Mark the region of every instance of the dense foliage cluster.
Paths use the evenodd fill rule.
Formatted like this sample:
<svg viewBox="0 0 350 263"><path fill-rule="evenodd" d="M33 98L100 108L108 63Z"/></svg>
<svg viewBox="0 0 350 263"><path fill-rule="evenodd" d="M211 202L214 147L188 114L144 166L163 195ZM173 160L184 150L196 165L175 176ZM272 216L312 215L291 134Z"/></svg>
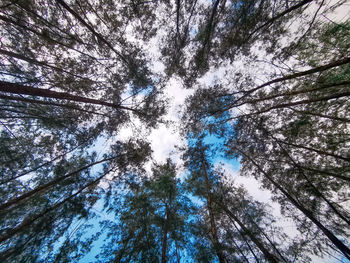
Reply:
<svg viewBox="0 0 350 263"><path fill-rule="evenodd" d="M350 259L350 211L349 207L350 159L350 19L337 20L337 11L350 8L346 1L278 0L134 0L122 1L100 0L1 0L0 8L0 262L191 262L310 262L314 258L330 257L341 262ZM166 118L171 98L166 98L165 92L174 79L192 93L182 105L179 131L187 143L177 149L182 157L178 164L169 158L162 164L153 159L149 133L161 125L173 125ZM218 161L218 155L227 162L240 161L240 176L253 178L272 195L270 205L256 200L244 186L235 183L235 177ZM292 234L278 221L289 222L294 227ZM126 129L134 130L130 140L121 135ZM93 247L97 251L95 259L85 257ZM217 143L209 143L207 138L216 138Z"/></svg>

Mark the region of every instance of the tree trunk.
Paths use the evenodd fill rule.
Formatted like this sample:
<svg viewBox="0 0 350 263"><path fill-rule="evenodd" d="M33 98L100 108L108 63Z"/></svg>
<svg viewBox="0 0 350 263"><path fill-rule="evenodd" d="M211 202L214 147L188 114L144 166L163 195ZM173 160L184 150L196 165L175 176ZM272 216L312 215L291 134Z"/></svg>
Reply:
<svg viewBox="0 0 350 263"><path fill-rule="evenodd" d="M44 216L48 213L52 211L71 199L79 194L84 190L89 187L97 183L110 172L115 168L111 169L110 169L99 177L87 184L82 188L75 193L61 201L48 208L44 211L42 213L38 214L31 218L27 218L22 221L19 225L9 230L0 236L0 243L5 241L12 237L26 228L40 218Z"/></svg>
<svg viewBox="0 0 350 263"><path fill-rule="evenodd" d="M129 64L129 63L126 58L115 49L112 44L107 41L102 35L95 31L93 27L88 24L81 16L72 9L62 0L56 0L56 2L64 8L72 15L82 24L95 36L102 42L108 46L124 63Z"/></svg>
<svg viewBox="0 0 350 263"><path fill-rule="evenodd" d="M338 121L350 123L350 119L346 118L345 118L334 116L325 115L320 113L313 112L302 110L298 110L293 108L289 108L289 109L302 115L309 115L316 116L321 118L325 118Z"/></svg>
<svg viewBox="0 0 350 263"><path fill-rule="evenodd" d="M122 241L123 248L121 250L116 256L114 262L116 263L120 263L120 262L122 259L124 255L127 248L127 246L130 240L134 237L134 233L132 231L128 236L128 237L123 240Z"/></svg>
<svg viewBox="0 0 350 263"><path fill-rule="evenodd" d="M62 72L80 79L87 80L91 81L91 79L77 75L71 72L67 71L63 69L46 63L35 59L26 57L21 54L19 54L9 51L1 49L0 50L0 54L2 54L22 60L27 62L31 64L39 65L45 67L50 68L57 71Z"/></svg>
<svg viewBox="0 0 350 263"><path fill-rule="evenodd" d="M339 155L328 152L321 150L315 149L311 147L306 146L292 143L284 141L277 139L275 139L279 142L283 144L297 148L301 148L310 151L315 152L321 155L331 156L332 157L336 159L340 159L345 161L350 162L350 158L341 156Z"/></svg>
<svg viewBox="0 0 350 263"><path fill-rule="evenodd" d="M249 263L249 261L245 255L244 254L242 250L239 246L235 241L233 238L231 239L235 246L238 250L246 262Z"/></svg>
<svg viewBox="0 0 350 263"><path fill-rule="evenodd" d="M167 248L167 244L168 226L168 208L166 204L166 211L164 224L163 229L162 247L162 256L161 263L165 263L167 262L166 258Z"/></svg>
<svg viewBox="0 0 350 263"><path fill-rule="evenodd" d="M344 97L348 97L350 96L350 92L348 91L340 93L339 93L326 96L317 98L308 99L297 101L286 103L278 104L264 109L258 110L260 111L250 113L243 115L241 115L241 117L245 116L249 116L256 115L268 112L274 109L288 108L294 106L304 104L309 104L314 102L325 101L333 99L336 99Z"/></svg>
<svg viewBox="0 0 350 263"><path fill-rule="evenodd" d="M242 154L244 156L257 167L260 172L279 190L283 193L288 200L297 208L310 220L316 225L343 254L346 258L350 260L350 249L340 240L326 227L319 221L313 216L312 212L307 209L296 200L281 186L271 177L261 168L259 164L258 164L244 152L239 149L235 149Z"/></svg>
<svg viewBox="0 0 350 263"><path fill-rule="evenodd" d="M41 185L30 191L12 199L8 200L7 202L0 205L0 211L5 209L11 206L16 204L21 201L34 195L42 191L46 190L52 186L59 183L65 179L69 178L69 177L77 174L91 167L100 163L110 161L118 157L119 156L115 156L113 157L107 158L87 165L73 172L67 174L63 176L55 178L51 181L45 184Z"/></svg>
<svg viewBox="0 0 350 263"><path fill-rule="evenodd" d="M207 173L204 162L202 162L202 167L203 169L205 182L207 194L207 204L210 222L210 231L212 235L214 247L220 263L225 263L225 259L223 254L221 250L221 246L219 242L217 234L217 230L213 211L212 204L212 200L210 191L210 187Z"/></svg>
<svg viewBox="0 0 350 263"><path fill-rule="evenodd" d="M24 29L29 31L38 36L42 38L46 38L49 37L45 35L41 32L27 26L23 23L22 22L24 21L16 21L4 16L0 15L0 20L2 20L13 25ZM87 56L94 60L98 62L98 59L77 49L58 41L55 39L51 37L50 36L50 41L51 41L59 45L61 45L67 48L68 49L74 50L74 51L79 53L85 56Z"/></svg>
<svg viewBox="0 0 350 263"><path fill-rule="evenodd" d="M342 86L346 86L350 85L350 81L344 81L336 83L318 86L314 88L308 89L302 89L287 91L283 93L280 93L272 95L268 95L264 97L260 97L255 99L251 99L246 101L244 101L238 104L235 103L231 105L227 108L224 110L232 109L233 107L237 107L241 106L245 104L251 104L255 105L259 102L270 100L281 97L286 96L286 97L291 96L319 91L324 89ZM336 95L332 94L332 95L324 97L317 98L313 98L308 100L304 100L293 102L282 104L271 106L270 110L271 109L276 107L279 108L284 108L289 106L293 106L301 104L305 104L309 103L337 98Z"/></svg>
<svg viewBox="0 0 350 263"><path fill-rule="evenodd" d="M98 105L110 107L117 109L127 110L132 111L136 113L146 115L141 112L135 109L123 106L116 104L103 101L79 96L64 92L58 92L46 89L39 88L35 88L19 84L2 81L0 81L0 91L9 93L14 94L26 95L42 97L63 100L67 100L76 102L93 104Z"/></svg>
<svg viewBox="0 0 350 263"><path fill-rule="evenodd" d="M176 40L178 40L180 33L179 27L180 17L180 8L181 0L177 0L176 3L176 36L177 34Z"/></svg>
<svg viewBox="0 0 350 263"><path fill-rule="evenodd" d="M260 240L253 235L245 226L239 219L238 217L237 217L224 205L222 203L216 202L216 204L222 208L231 219L238 223L239 227L240 226L244 233L248 235L249 237L260 250L264 255L267 260L272 263L278 263L278 261L274 255L270 253L260 241Z"/></svg>
<svg viewBox="0 0 350 263"><path fill-rule="evenodd" d="M260 262L257 256L252 248L249 243L247 239L242 233L242 232L236 225L235 221L230 217L229 218L233 225L240 234L242 237L249 250L255 259L256 262L258 263Z"/></svg>
<svg viewBox="0 0 350 263"><path fill-rule="evenodd" d="M339 218L340 218L344 221L350 226L350 220L349 220L344 216L342 214L324 194L318 190L318 189L308 177L304 172L303 170L289 154L285 148L281 145L280 141L276 139L273 135L267 134L271 135L269 136L274 139L285 154L291 161L296 168L297 168L300 173L311 187L313 190L316 196L321 197L329 206L333 211L333 212L337 214ZM265 128L264 130L267 132L267 131Z"/></svg>
<svg viewBox="0 0 350 263"><path fill-rule="evenodd" d="M243 99L245 97L260 89L270 85L276 83L301 77L304 76L320 72L336 67L346 64L350 63L350 57L346 57L346 58L332 62L328 64L313 68L313 69L308 70L296 73L282 77L274 79L263 84L255 88L249 90L237 92L231 95L233 95L239 93L244 93L244 95L238 99L237 98L236 102Z"/></svg>
<svg viewBox="0 0 350 263"><path fill-rule="evenodd" d="M285 258L276 246L268 236L263 230L263 229L259 228L261 227L256 223L254 221L249 214L247 214L251 221L259 230L262 234L268 241L284 262L288 263L287 259Z"/></svg>
<svg viewBox="0 0 350 263"><path fill-rule="evenodd" d="M58 155L50 160L43 163L29 170L30 171L22 172L22 173L4 181L0 181L0 185L6 184L12 181L28 174L34 172L42 167L47 166L47 165L52 163L57 160L74 151L78 148L86 144L87 144L88 140L85 141L77 145L70 150Z"/></svg>
<svg viewBox="0 0 350 263"><path fill-rule="evenodd" d="M177 263L180 263L180 258L178 248L177 242L175 239L175 245L176 253Z"/></svg>
<svg viewBox="0 0 350 263"><path fill-rule="evenodd" d="M75 110L88 113L106 117L111 117L106 114L97 112L95 111L83 109L77 106L72 106L74 105L56 103L51 101L47 101L31 99L20 97L14 97L0 94L0 98L6 100L16 101L20 101L34 104L47 105L59 107L67 108L71 110ZM1 81L0 83L0 90L1 88Z"/></svg>
<svg viewBox="0 0 350 263"><path fill-rule="evenodd" d="M273 17L267 21L262 25L257 28L251 33L249 35L246 39L247 40L258 31L265 27L270 25L276 20L293 11L307 4L312 2L314 0L305 0L289 8L287 6L287 9L279 14Z"/></svg>

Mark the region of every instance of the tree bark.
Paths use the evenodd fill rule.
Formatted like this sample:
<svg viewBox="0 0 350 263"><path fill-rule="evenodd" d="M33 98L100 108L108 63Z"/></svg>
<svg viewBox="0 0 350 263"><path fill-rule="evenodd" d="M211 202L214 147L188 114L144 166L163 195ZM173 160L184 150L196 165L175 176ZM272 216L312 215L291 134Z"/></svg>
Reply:
<svg viewBox="0 0 350 263"><path fill-rule="evenodd" d="M66 179L83 171L95 165L105 162L110 161L120 156L114 156L109 158L108 158L97 161L87 165L73 172L67 174L63 176L55 178L51 181L45 184L41 185L30 191L12 199L8 200L6 203L0 204L0 211L5 209L11 206L16 204L21 201L30 197L42 191L46 190L52 186L61 182L65 179Z"/></svg>
<svg viewBox="0 0 350 263"><path fill-rule="evenodd" d="M287 7L288 8L284 11L273 17L267 21L262 25L257 28L251 33L249 35L247 38L248 41L251 37L257 32L263 28L270 25L276 20L293 11L307 4L312 2L314 0L305 0L289 8Z"/></svg>
<svg viewBox="0 0 350 263"><path fill-rule="evenodd" d="M117 51L110 42L109 42L99 33L95 31L93 27L88 24L81 16L72 9L62 0L56 0L56 2L64 8L72 15L82 24L95 36L102 42L108 46L124 63L129 64L129 63L126 58Z"/></svg>
<svg viewBox="0 0 350 263"><path fill-rule="evenodd" d="M67 104L63 104L57 103L50 101L37 100L20 97L14 97L0 94L0 98L5 100L18 101L26 102L35 104L46 105L61 107L88 113L102 116L106 117L110 117L109 115L101 113L94 111L87 110L79 107ZM1 86L1 82L0 85Z"/></svg>
<svg viewBox="0 0 350 263"><path fill-rule="evenodd" d="M260 89L270 85L276 83L301 77L304 76L320 72L336 67L346 64L350 63L350 57L346 57L346 58L332 62L328 64L313 68L313 69L308 70L296 73L282 77L274 79L263 84L258 86L258 87L248 90L244 91L241 91L231 94L232 95L240 93L244 93L244 95L238 99L237 98L236 102L251 94Z"/></svg>
<svg viewBox="0 0 350 263"><path fill-rule="evenodd" d="M260 250L264 255L267 260L272 263L278 263L278 261L274 255L270 253L260 241L260 240L253 235L245 226L239 219L239 218L234 215L224 204L217 202L215 203L224 210L228 216L236 222L237 222L239 226L240 226L244 233L248 235L249 237Z"/></svg>
<svg viewBox="0 0 350 263"><path fill-rule="evenodd" d="M262 169L260 165L255 162L252 158L243 151L237 148L236 149L236 150L250 161L253 165L257 167L260 172L271 182L274 187L283 193L288 200L297 208L310 220L324 233L327 237L343 254L346 258L350 260L350 248L349 248L340 240L326 227L319 221L313 216L312 212L307 209L302 205L295 199L280 185L270 176Z"/></svg>
<svg viewBox="0 0 350 263"><path fill-rule="evenodd" d="M62 100L67 100L76 102L93 104L115 108L115 109L128 110L134 112L138 114L145 115L145 114L135 109L123 106L116 104L103 101L79 96L64 92L59 92L46 89L39 88L35 88L19 84L2 81L0 81L0 91L9 93L13 94L28 95L42 97L57 99Z"/></svg>
<svg viewBox="0 0 350 263"><path fill-rule="evenodd" d="M45 67L50 68L57 71L62 72L77 78L85 80L91 80L85 77L80 76L68 71L63 69L46 63L32 58L27 57L21 54L19 54L9 51L1 49L0 50L0 54L1 54L16 58L20 60L22 60L32 64L39 65Z"/></svg>
<svg viewBox="0 0 350 263"><path fill-rule="evenodd" d="M167 244L168 226L168 208L166 204L166 211L164 224L163 229L162 246L162 256L161 263L165 263L167 262L166 258L168 257L166 256L167 250Z"/></svg>
<svg viewBox="0 0 350 263"><path fill-rule="evenodd" d="M219 242L215 220L213 211L211 194L210 191L210 187L207 172L205 166L204 161L202 161L202 170L203 168L205 182L207 194L207 204L210 222L210 231L212 235L214 246L214 248L219 259L219 263L225 263L225 258L221 250L221 246Z"/></svg>
<svg viewBox="0 0 350 263"><path fill-rule="evenodd" d="M0 243L5 241L12 237L26 228L37 220L60 206L71 199L79 194L84 190L89 187L97 183L110 172L114 169L109 169L108 171L97 178L91 182L87 184L82 188L80 189L75 193L61 201L50 207L41 213L34 216L35 217L29 218L29 217L25 219L17 226L11 229L10 229L1 236L0 237Z"/></svg>

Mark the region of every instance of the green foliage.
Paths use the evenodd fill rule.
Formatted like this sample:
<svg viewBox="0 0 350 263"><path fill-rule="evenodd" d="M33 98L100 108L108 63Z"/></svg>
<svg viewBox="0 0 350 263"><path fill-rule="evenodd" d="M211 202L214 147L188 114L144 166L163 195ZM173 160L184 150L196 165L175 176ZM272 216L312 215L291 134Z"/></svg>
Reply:
<svg viewBox="0 0 350 263"><path fill-rule="evenodd" d="M159 165L155 165L152 170L152 176L148 179L140 178L135 174L132 182L128 181L127 193L122 197L118 197L112 202L108 209L109 213L114 213L115 220L102 221L103 229L107 231L107 238L103 247L103 251L99 258L101 262L109 261L128 262L160 262L163 248L166 241L166 256L171 263L179 251L183 250L188 240L186 234L188 231L188 218L193 210L193 206L188 198L182 192L182 187L178 179L176 179L176 166L168 159L166 164Z"/></svg>
<svg viewBox="0 0 350 263"><path fill-rule="evenodd" d="M220 0L211 1L179 0L145 1L141 0L121 1L67 1L20 0L1 2L0 15L0 197L0 262L79 262L90 251L96 241L106 238L98 258L99 262L245 262L250 260L276 262L310 262L309 255L339 254L350 259L349 238L350 212L348 208L349 146L350 22L335 22L327 16L346 1L337 1L330 8L324 1ZM168 159L165 164L154 164L149 177L144 167L146 162L152 162L151 144L145 140L150 131L166 121L161 117L167 113L168 101L163 91L174 79L193 92L185 101L179 129L187 142L182 158L187 173L181 175L177 166ZM225 152L227 159L241 161L241 175L254 177L264 189L270 191L274 206L279 206L283 217L294 222L297 235L291 239L277 224L277 217L267 205L255 200L216 164L216 157ZM94 211L105 198L103 214L108 218L101 223L102 231L91 235L88 230L97 228L91 222L98 220ZM214 135L225 143L216 147L205 143L207 135ZM133 139L122 140L126 128L133 129Z"/></svg>

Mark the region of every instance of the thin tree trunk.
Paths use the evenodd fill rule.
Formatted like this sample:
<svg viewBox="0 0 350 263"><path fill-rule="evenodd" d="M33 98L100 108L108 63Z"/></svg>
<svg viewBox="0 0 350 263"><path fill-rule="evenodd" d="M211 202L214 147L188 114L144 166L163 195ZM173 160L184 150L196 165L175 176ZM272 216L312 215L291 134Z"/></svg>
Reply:
<svg viewBox="0 0 350 263"><path fill-rule="evenodd" d="M291 146L297 148L301 148L310 151L315 152L322 155L330 156L336 159L340 159L345 161L350 162L350 158L341 156L336 154L330 153L325 151L312 148L307 146L291 143L275 139L279 142L283 143L283 144Z"/></svg>
<svg viewBox="0 0 350 263"><path fill-rule="evenodd" d="M0 20L2 20L6 22L29 31L43 38L48 38L43 33L25 25L23 21L19 21L22 23L18 23L18 21L15 21L7 17L0 15ZM67 48L68 49L74 50L74 51L79 53L85 56L87 56L93 59L94 60L98 61L98 59L77 49L58 41L52 38L49 40L59 45L61 45Z"/></svg>
<svg viewBox="0 0 350 263"><path fill-rule="evenodd" d="M316 196L318 196L326 202L336 215L344 221L350 226L350 222L347 218L342 215L340 211L334 206L330 200L324 196L310 180L306 175L303 170L294 160L289 154L286 149L282 146L279 140L277 140L274 136L269 134L269 132L265 129L264 129L270 136L270 137L274 139L282 150L286 155L292 162L294 166L296 166L298 170L302 175L309 185L313 190L315 192Z"/></svg>
<svg viewBox="0 0 350 263"><path fill-rule="evenodd" d="M29 58L21 54L16 53L9 51L1 49L0 50L0 54L1 54L16 58L20 60L22 60L32 64L39 65L45 67L50 68L54 70L62 72L72 76L80 79L87 80L91 81L91 79L77 75L73 73L63 69L46 63L32 58Z"/></svg>
<svg viewBox="0 0 350 263"><path fill-rule="evenodd" d="M262 234L268 241L284 262L288 263L287 259L285 258L276 246L271 240L268 236L263 230L264 229L261 229L259 225L256 223L255 222L247 212L247 215L250 219L253 224L258 228L260 233L262 233Z"/></svg>
<svg viewBox="0 0 350 263"><path fill-rule="evenodd" d="M43 212L34 216L34 217L25 219L17 226L11 229L10 229L1 236L0 237L0 243L5 241L9 239L18 233L25 229L37 220L60 206L74 197L78 195L87 188L97 183L110 172L115 168L111 169L110 169L106 172L91 182L87 184L82 188L75 193L61 201L48 208Z"/></svg>
<svg viewBox="0 0 350 263"><path fill-rule="evenodd" d="M107 41L102 35L95 31L93 27L88 24L81 16L72 9L62 0L56 0L56 2L64 8L72 15L82 24L95 36L102 42L108 46L124 63L129 64L129 63L126 58L117 51L110 42Z"/></svg>
<svg viewBox="0 0 350 263"><path fill-rule="evenodd" d="M350 57L346 57L346 58L332 62L328 64L313 68L312 69L296 73L282 77L274 79L263 84L255 88L249 90L236 92L231 94L232 95L240 93L244 93L244 95L238 99L237 98L236 102L253 93L256 91L272 84L284 81L293 79L312 74L325 71L326 70L346 64L350 63Z"/></svg>
<svg viewBox="0 0 350 263"><path fill-rule="evenodd" d="M213 211L211 194L210 191L210 187L207 173L204 162L202 160L202 170L203 168L205 182L207 194L207 204L210 221L210 231L212 235L215 250L218 257L220 263L225 263L225 259L223 254L221 250L221 246L217 235L217 230Z"/></svg>
<svg viewBox="0 0 350 263"><path fill-rule="evenodd" d="M176 3L176 34L177 36L176 38L177 40L180 34L179 26L180 18L180 1L182 0L177 0Z"/></svg>
<svg viewBox="0 0 350 263"><path fill-rule="evenodd" d="M259 263L260 263L260 261L253 249L247 240L248 239L244 239L244 241L246 244L249 250L253 256L256 262ZM237 227L236 228L237 230Z"/></svg>
<svg viewBox="0 0 350 263"><path fill-rule="evenodd" d="M37 19L39 20L46 25L47 28L53 29L53 28L57 30L63 34L61 35L57 34L60 38L64 38L71 41L72 40L85 46L88 46L94 48L94 46L83 42L81 39L79 39L77 35L74 35L69 32L66 32L68 31L60 28L60 27L49 21L44 17L37 13L33 10L30 9L30 7L24 4L19 1L16 1L16 5L27 12L33 15L34 15L35 19ZM67 37L64 36L69 36Z"/></svg>
<svg viewBox="0 0 350 263"><path fill-rule="evenodd" d="M292 106L300 105L303 104L307 104L315 102L331 100L332 99L336 99L344 97L348 97L350 96L350 92L348 91L344 91L346 92L343 92L326 96L317 98L308 99L292 102L279 104L254 112L237 116L228 119L224 121L227 121L232 119L236 119L242 117L247 117L255 115L257 115L268 112L275 109L288 108ZM234 107L231 107L226 110L232 108Z"/></svg>
<svg viewBox="0 0 350 263"><path fill-rule="evenodd" d="M249 263L249 260L247 258L244 254L242 250L239 246L235 241L233 237L232 239L231 239L235 246L238 250L246 262Z"/></svg>
<svg viewBox="0 0 350 263"><path fill-rule="evenodd" d="M166 252L167 254L167 246L168 224L168 208L166 204L166 211L164 224L163 229L162 247L162 256L161 263L165 263L167 262L166 258L167 258Z"/></svg>
<svg viewBox="0 0 350 263"><path fill-rule="evenodd" d="M26 175L39 169L42 167L46 166L51 163L57 160L74 151L80 147L86 144L90 139L88 139L72 148L72 149L63 153L59 155L58 155L50 160L39 165L35 167L28 171L22 173L11 178L6 181L0 181L0 185L9 183L10 182L21 177Z"/></svg>
<svg viewBox="0 0 350 263"><path fill-rule="evenodd" d="M39 88L35 88L19 84L2 81L0 81L0 91L9 93L14 94L27 95L51 98L62 100L67 100L76 102L93 104L98 105L110 107L117 109L128 110L136 113L146 115L141 112L135 109L123 106L116 104L103 101L79 96L64 92L58 92L46 89Z"/></svg>
<svg viewBox="0 0 350 263"><path fill-rule="evenodd" d="M213 6L213 7L210 18L207 24L206 29L206 36L204 42L204 44L202 50L204 51L208 45L208 51L210 48L210 39L214 24L214 18L217 12L217 10L220 0L216 0Z"/></svg>
<svg viewBox="0 0 350 263"><path fill-rule="evenodd" d="M177 263L180 263L180 256L179 255L177 242L175 239L175 245L176 253Z"/></svg>
<svg viewBox="0 0 350 263"><path fill-rule="evenodd" d="M318 113L302 110L297 110L291 107L289 109L302 115L309 115L318 117L323 118L325 118L338 121L350 123L350 119L346 118L339 117L335 116L331 116Z"/></svg>
<svg viewBox="0 0 350 263"><path fill-rule="evenodd" d="M130 240L134 237L134 233L132 232L131 232L126 239L125 238L122 242L123 247L116 256L114 262L116 263L120 263L120 262L122 259L126 250L126 248Z"/></svg>
<svg viewBox="0 0 350 263"><path fill-rule="evenodd" d="M295 199L281 186L270 176L263 170L259 164L258 164L249 156L243 151L237 148L235 149L239 152L258 168L258 169L274 186L275 187L282 192L289 201L297 208L310 220L320 229L335 246L336 247L341 251L346 258L350 260L350 249L340 240L326 227L319 221L313 216L312 212L307 209L302 205Z"/></svg>
<svg viewBox="0 0 350 263"><path fill-rule="evenodd" d="M0 98L2 99L14 101L19 101L31 103L35 104L46 105L61 107L88 113L102 116L106 117L110 117L108 115L94 111L82 109L82 108L75 106L66 104L62 104L49 101L37 100L20 97L14 97L0 94ZM1 88L1 81L0 83L0 90Z"/></svg>
<svg viewBox="0 0 350 263"><path fill-rule="evenodd" d="M255 104L258 102L265 101L285 96L293 96L322 90L328 88L350 85L350 81L342 81L342 82L331 84L324 85L314 88L310 89L294 90L283 93L271 95L264 97L249 100L242 102L238 104L235 103L229 106L230 107L225 110L235 107L239 107L245 104ZM293 102L290 102L294 104L290 106L292 106L300 104L304 104L314 102L325 100L328 100L333 98L334 94L324 97L318 98ZM281 104L273 106L271 107L286 107L287 103L283 104Z"/></svg>
<svg viewBox="0 0 350 263"><path fill-rule="evenodd" d="M45 184L41 185L30 191L12 199L8 200L6 203L0 204L0 211L5 209L11 206L16 204L21 201L30 197L40 192L44 191L48 189L52 186L57 184L68 178L81 172L95 165L105 162L113 160L120 156L112 156L114 157L107 158L94 162L83 167L73 172L67 174L63 176L55 178L51 181Z"/></svg>
<svg viewBox="0 0 350 263"><path fill-rule="evenodd" d="M299 165L300 168L306 170L307 170L321 174L323 174L331 176L335 178L337 178L345 181L350 182L350 177L343 176L338 174L322 170L314 169L312 168Z"/></svg>
<svg viewBox="0 0 350 263"><path fill-rule="evenodd" d="M217 202L215 203L224 210L228 216L236 222L237 222L239 226L240 226L244 233L248 235L249 237L260 250L264 255L267 260L272 263L278 263L278 261L274 255L270 253L260 241L260 240L253 235L245 226L240 220L240 219L233 214L224 204Z"/></svg>
<svg viewBox="0 0 350 263"><path fill-rule="evenodd" d="M246 39L247 41L250 38L257 32L263 28L268 26L272 24L275 20L277 20L287 14L307 4L312 2L314 0L305 0L289 8L287 7L288 8L284 11L273 17L267 21L262 25L257 28L251 33L250 33Z"/></svg>
<svg viewBox="0 0 350 263"><path fill-rule="evenodd" d="M236 225L235 221L231 218L229 216L230 221L231 221L238 232L239 232L248 248L257 263L260 263L260 261L256 254L249 243L247 239L242 232Z"/></svg>

